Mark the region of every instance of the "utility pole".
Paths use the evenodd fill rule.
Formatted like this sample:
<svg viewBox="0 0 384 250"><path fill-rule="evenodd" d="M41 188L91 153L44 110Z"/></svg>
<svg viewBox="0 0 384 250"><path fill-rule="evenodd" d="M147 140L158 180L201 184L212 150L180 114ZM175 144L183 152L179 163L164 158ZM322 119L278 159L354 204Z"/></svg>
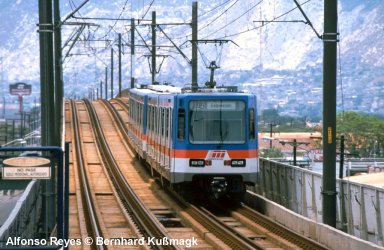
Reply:
<svg viewBox="0 0 384 250"><path fill-rule="evenodd" d="M108 68L106 65L105 70L105 99L108 100L108 83L107 85L108 79Z"/></svg>
<svg viewBox="0 0 384 250"><path fill-rule="evenodd" d="M40 52L40 85L41 119L41 146L55 146L55 123L60 121L55 121L55 106L54 69L53 44L53 31L52 0L39 0L39 30ZM55 223L55 216L54 212L55 204L55 198L53 194L55 193L55 185L54 178L46 182L43 186L40 194L42 198L42 204L41 215L45 215L43 217L42 227L45 233L49 233L53 230ZM61 227L58 227L58 235L61 236Z"/></svg>
<svg viewBox="0 0 384 250"><path fill-rule="evenodd" d="M132 18L131 21L131 84L130 88L134 88L134 82L135 80L133 76L133 65L135 54L135 25L134 18Z"/></svg>
<svg viewBox="0 0 384 250"><path fill-rule="evenodd" d="M118 36L118 80L119 78L118 87L118 97L121 97L122 81L121 69L121 65L122 47L122 42L121 33L119 33Z"/></svg>
<svg viewBox="0 0 384 250"><path fill-rule="evenodd" d="M340 140L340 154L339 171L339 179L343 179L344 165L344 158L345 142L345 136L343 135L341 135Z"/></svg>
<svg viewBox="0 0 384 250"><path fill-rule="evenodd" d="M102 100L103 97L103 93L102 95L103 90L102 87L103 83L104 82L100 81L100 97Z"/></svg>
<svg viewBox="0 0 384 250"><path fill-rule="evenodd" d="M60 7L59 0L54 0L54 35L55 67L55 76L54 74L55 80L55 100L54 98L55 106L55 111L54 128L55 126L54 135L54 146L61 146L61 141L62 121L63 113L62 115L63 107L63 94L64 90L63 83L62 60L61 39L61 28L60 11Z"/></svg>
<svg viewBox="0 0 384 250"><path fill-rule="evenodd" d="M295 139L294 138L292 142L282 141L278 141L283 145L288 144L293 147L293 165L296 166L297 166L297 147L301 145L307 145L310 143L308 142L299 142Z"/></svg>
<svg viewBox="0 0 384 250"><path fill-rule="evenodd" d="M39 0L39 30L40 52L40 80L41 84L40 86L41 92L40 96L41 102L41 140L42 146L50 146L54 145L53 141L54 131L53 120L54 122L54 95L55 97L53 82L54 84L54 73L53 44L52 5L52 1L48 0Z"/></svg>
<svg viewBox="0 0 384 250"><path fill-rule="evenodd" d="M113 76L114 66L114 59L113 48L111 48L111 78L110 82L111 90L111 100L114 96L114 93L113 88L114 88L113 84L113 80L114 76L113 78L114 74Z"/></svg>
<svg viewBox="0 0 384 250"><path fill-rule="evenodd" d="M151 51L152 61L152 73L152 84L155 84L156 78L156 13L154 10L152 13L152 22L151 26L152 30L152 47Z"/></svg>
<svg viewBox="0 0 384 250"><path fill-rule="evenodd" d="M197 50L198 30L198 3L193 1L192 6L192 56L192 61L191 59L192 65L192 92L196 92L198 88L198 65Z"/></svg>
<svg viewBox="0 0 384 250"><path fill-rule="evenodd" d="M297 141L295 138L293 141L293 165L296 166L297 166Z"/></svg>
<svg viewBox="0 0 384 250"><path fill-rule="evenodd" d="M323 201L322 205L323 213L323 223L335 227L336 225L336 161L336 87L337 65L337 48L338 36L337 25L338 21L337 8L337 1L333 0L324 0L324 25L323 44L324 48L323 63L323 155L324 158L323 163Z"/></svg>
<svg viewBox="0 0 384 250"><path fill-rule="evenodd" d="M278 125L274 123L270 123L270 138L272 138L273 131L273 127ZM270 149L272 149L272 140L270 140Z"/></svg>

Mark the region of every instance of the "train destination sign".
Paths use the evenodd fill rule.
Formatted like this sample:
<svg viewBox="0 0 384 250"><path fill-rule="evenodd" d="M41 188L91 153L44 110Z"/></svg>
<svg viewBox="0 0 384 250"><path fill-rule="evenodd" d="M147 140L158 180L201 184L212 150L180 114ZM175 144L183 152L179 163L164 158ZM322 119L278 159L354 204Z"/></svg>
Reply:
<svg viewBox="0 0 384 250"><path fill-rule="evenodd" d="M241 110L244 108L244 104L242 102L236 101L212 101L198 100L192 102L191 107L194 110L204 110L217 111L221 110L228 111L235 111L239 109Z"/></svg>

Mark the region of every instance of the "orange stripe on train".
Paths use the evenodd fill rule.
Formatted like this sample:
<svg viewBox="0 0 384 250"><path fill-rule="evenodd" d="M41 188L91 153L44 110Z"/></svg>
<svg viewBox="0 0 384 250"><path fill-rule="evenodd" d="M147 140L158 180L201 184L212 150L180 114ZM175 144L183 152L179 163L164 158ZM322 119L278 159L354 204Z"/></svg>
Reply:
<svg viewBox="0 0 384 250"><path fill-rule="evenodd" d="M180 150L174 149L174 154L175 158L205 158L207 155L209 150ZM256 150L226 150L228 154L231 159L242 158L254 158L258 157L258 151ZM216 154L214 158L218 158L216 156Z"/></svg>

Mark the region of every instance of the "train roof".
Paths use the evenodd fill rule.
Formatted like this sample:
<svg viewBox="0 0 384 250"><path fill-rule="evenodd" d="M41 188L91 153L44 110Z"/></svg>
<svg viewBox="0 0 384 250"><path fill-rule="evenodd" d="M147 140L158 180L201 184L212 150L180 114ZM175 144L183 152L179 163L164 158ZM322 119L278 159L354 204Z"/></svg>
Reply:
<svg viewBox="0 0 384 250"><path fill-rule="evenodd" d="M196 92L192 92L191 89L185 88L176 87L171 85L143 85L138 88L130 89L130 92L135 93L141 95L149 95L153 94L166 95L172 94L195 95L204 95L208 94L213 95L224 95L222 94L231 95L250 95L252 94L237 91L237 87L230 86L228 87L224 86L212 88L199 88Z"/></svg>
<svg viewBox="0 0 384 250"><path fill-rule="evenodd" d="M173 94L182 93L181 88L172 86L170 85L144 85L139 88L131 89L130 92L146 94L155 94L153 93L160 94Z"/></svg>

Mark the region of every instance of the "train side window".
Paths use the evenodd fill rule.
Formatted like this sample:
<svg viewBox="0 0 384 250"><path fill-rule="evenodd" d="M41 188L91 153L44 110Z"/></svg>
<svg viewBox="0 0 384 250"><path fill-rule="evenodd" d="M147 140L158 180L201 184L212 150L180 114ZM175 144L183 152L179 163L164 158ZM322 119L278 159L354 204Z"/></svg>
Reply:
<svg viewBox="0 0 384 250"><path fill-rule="evenodd" d="M155 132L155 107L152 107L152 132Z"/></svg>
<svg viewBox="0 0 384 250"><path fill-rule="evenodd" d="M249 110L249 138L252 140L256 139L255 138L255 123L254 110L253 108Z"/></svg>
<svg viewBox="0 0 384 250"><path fill-rule="evenodd" d="M140 110L140 103L137 103L136 107L137 105L137 110L136 117L137 125L141 124L140 123L140 115L141 117Z"/></svg>
<svg viewBox="0 0 384 250"><path fill-rule="evenodd" d="M165 132L165 128L164 123L165 125L165 118L164 120L165 114L165 108L161 108L161 125L160 123L161 127L161 136L163 137Z"/></svg>
<svg viewBox="0 0 384 250"><path fill-rule="evenodd" d="M146 125L148 133L150 131L151 121L151 115L150 117L151 112L151 108L152 107L148 106L148 110L146 116L147 114L147 123Z"/></svg>
<svg viewBox="0 0 384 250"><path fill-rule="evenodd" d="M154 127L154 131L157 136L158 134L158 107L155 107L154 110L154 121L155 119Z"/></svg>
<svg viewBox="0 0 384 250"><path fill-rule="evenodd" d="M172 140L170 139L172 134L172 110L170 107L168 110L168 137L170 142Z"/></svg>
<svg viewBox="0 0 384 250"><path fill-rule="evenodd" d="M178 112L178 123L177 138L181 140L184 140L185 138L185 110L183 109L179 109Z"/></svg>
<svg viewBox="0 0 384 250"><path fill-rule="evenodd" d="M169 115L168 111L169 112L168 108L165 108L165 120L164 118L165 124L165 137L168 138L168 123Z"/></svg>

